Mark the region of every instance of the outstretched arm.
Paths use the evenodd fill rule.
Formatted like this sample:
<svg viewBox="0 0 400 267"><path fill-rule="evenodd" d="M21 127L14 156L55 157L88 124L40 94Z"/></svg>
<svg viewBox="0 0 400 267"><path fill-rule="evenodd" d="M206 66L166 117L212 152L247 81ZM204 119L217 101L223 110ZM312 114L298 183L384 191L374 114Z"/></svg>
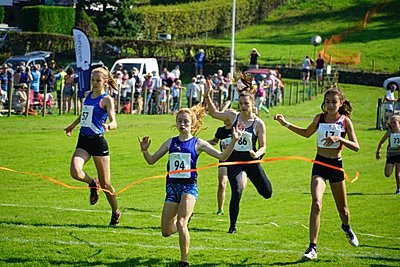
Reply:
<svg viewBox="0 0 400 267"><path fill-rule="evenodd" d="M198 144L196 148L197 151L203 151L210 155L211 156L216 158L222 161L224 161L229 157L233 150L235 146L235 143L239 140L243 133L244 129L244 125L239 123L237 127L232 127L232 140L231 142L226 149L222 151L222 152L218 150L211 146L211 144L201 139L199 139Z"/></svg>
<svg viewBox="0 0 400 267"><path fill-rule="evenodd" d="M143 139L138 138L138 140L140 144L142 154L146 161L149 165L153 165L155 163L161 158L168 152L171 141L171 139L169 139L161 145L161 147L152 155L149 153L148 148L150 147L151 141L149 136L145 136L141 138Z"/></svg>
<svg viewBox="0 0 400 267"><path fill-rule="evenodd" d="M307 128L303 128L292 124L286 121L283 115L279 114L277 114L274 116L274 120L276 120L283 126L284 126L290 130L304 137L308 138L316 132L319 119L319 116L321 115L316 115L313 121Z"/></svg>
<svg viewBox="0 0 400 267"><path fill-rule="evenodd" d="M207 105L207 109L210 116L211 115L213 118L218 119L223 121L229 119L232 123L236 115L234 112L227 111L223 112L219 111L215 106L213 102L210 97L211 97L211 90L207 85L205 88L204 94L204 98Z"/></svg>

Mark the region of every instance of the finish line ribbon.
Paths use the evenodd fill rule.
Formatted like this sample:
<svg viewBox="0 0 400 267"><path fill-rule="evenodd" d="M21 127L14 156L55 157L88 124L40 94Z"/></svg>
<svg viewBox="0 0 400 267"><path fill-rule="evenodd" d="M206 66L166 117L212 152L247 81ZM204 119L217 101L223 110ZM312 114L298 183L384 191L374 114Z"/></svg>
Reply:
<svg viewBox="0 0 400 267"><path fill-rule="evenodd" d="M321 165L326 167L340 171L344 173L345 180L350 183L353 183L358 180L360 172L356 171L356 175L352 180L343 168L335 166L319 161L303 157L297 156L285 156L283 157L279 157L264 159L248 161L243 161L225 162L208 164L195 169L181 170L176 170L168 172L164 175L160 175L148 177L143 178L135 181L124 187L124 188L117 192L117 194L121 194L127 190L131 187L141 182L149 180L156 179L165 178L169 174L179 173L186 172L194 172L201 171L205 169L217 166L244 165L242 164L254 164L268 162L288 160L300 160ZM86 186L72 186L51 177L39 174L32 173L13 170L5 167L0 167L0 170L9 171L27 175L31 175L47 180L64 187L70 189L76 189L80 190L89 188ZM109 190L100 188L103 191L112 194Z"/></svg>

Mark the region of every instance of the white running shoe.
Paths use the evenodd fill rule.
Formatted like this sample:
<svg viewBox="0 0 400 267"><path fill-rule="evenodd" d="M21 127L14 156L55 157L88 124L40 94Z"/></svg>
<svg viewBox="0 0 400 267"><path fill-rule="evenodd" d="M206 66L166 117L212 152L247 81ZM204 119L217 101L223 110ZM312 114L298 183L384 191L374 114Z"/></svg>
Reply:
<svg viewBox="0 0 400 267"><path fill-rule="evenodd" d="M348 231L346 231L343 224L342 223L341 228L344 231L349 242L352 246L357 247L359 244L358 238L357 237L350 227L349 227Z"/></svg>
<svg viewBox="0 0 400 267"><path fill-rule="evenodd" d="M400 195L400 189L397 189L395 193L396 195Z"/></svg>
<svg viewBox="0 0 400 267"><path fill-rule="evenodd" d="M317 257L317 253L315 248L313 247L311 247L307 249L303 255L303 259L310 259L308 260L316 259Z"/></svg>

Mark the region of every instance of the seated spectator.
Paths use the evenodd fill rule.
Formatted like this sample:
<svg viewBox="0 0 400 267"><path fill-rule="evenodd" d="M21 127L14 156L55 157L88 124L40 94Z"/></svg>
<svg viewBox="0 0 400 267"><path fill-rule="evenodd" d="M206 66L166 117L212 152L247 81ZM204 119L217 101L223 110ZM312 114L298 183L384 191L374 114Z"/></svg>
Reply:
<svg viewBox="0 0 400 267"><path fill-rule="evenodd" d="M14 101L14 108L17 114L22 114L25 112L26 102L28 98L27 95L26 91L28 87L26 83L20 83L18 87L18 91L16 93L16 97Z"/></svg>

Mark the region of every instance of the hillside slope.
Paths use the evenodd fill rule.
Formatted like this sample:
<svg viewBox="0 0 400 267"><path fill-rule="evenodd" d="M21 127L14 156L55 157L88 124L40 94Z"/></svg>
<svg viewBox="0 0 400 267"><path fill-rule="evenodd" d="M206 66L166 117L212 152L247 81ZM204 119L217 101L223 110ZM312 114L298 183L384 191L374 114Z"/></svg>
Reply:
<svg viewBox="0 0 400 267"><path fill-rule="evenodd" d="M340 0L336 1L322 0L288 0L287 3L271 13L267 19L258 25L247 28L235 33L235 41L236 61L247 64L250 50L255 46L262 55L258 62L264 65L288 65L291 61L292 65L300 65L306 54L314 57L314 46L310 43L311 36L320 35L324 41L334 36L339 37L333 39L340 42L325 47L325 52L343 63L342 68L353 68L394 73L400 71L400 55L399 51L400 35L400 20L397 15L400 8L400 1L396 0L388 1L366 0L361 1L353 0ZM230 46L230 35L219 39L209 39L200 41L205 44L223 45ZM323 49L324 45L316 47L315 53Z"/></svg>

